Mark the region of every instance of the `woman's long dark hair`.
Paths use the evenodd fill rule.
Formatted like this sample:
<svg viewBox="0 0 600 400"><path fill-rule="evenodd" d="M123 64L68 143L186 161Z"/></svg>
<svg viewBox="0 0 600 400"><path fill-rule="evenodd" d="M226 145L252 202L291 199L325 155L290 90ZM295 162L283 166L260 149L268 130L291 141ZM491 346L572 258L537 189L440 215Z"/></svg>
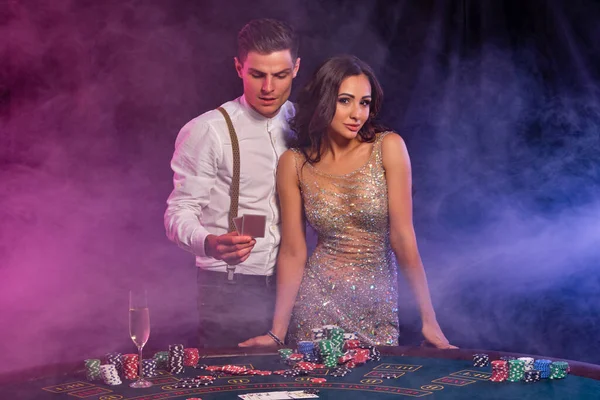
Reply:
<svg viewBox="0 0 600 400"><path fill-rule="evenodd" d="M380 110L383 99L383 91L371 67L357 57L348 55L342 55L327 59L316 71L311 79L301 90L298 97L296 113L294 118L290 122L291 129L295 132L295 137L290 139L289 147L299 149L305 156L308 163L316 163L320 161L328 128L336 112L338 93L342 81L349 76L356 76L364 74L369 80L371 87L371 100L369 117L357 134L362 142L370 142L374 141L376 133L385 129L374 121Z"/></svg>

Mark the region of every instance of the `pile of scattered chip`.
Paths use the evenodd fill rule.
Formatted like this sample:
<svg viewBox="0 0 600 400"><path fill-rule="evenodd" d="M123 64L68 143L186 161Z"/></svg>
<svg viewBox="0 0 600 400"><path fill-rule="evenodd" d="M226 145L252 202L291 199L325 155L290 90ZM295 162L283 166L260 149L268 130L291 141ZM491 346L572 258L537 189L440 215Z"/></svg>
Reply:
<svg viewBox="0 0 600 400"><path fill-rule="evenodd" d="M204 376L199 376L195 378L186 378L182 379L178 382L173 385L176 388L183 388L187 389L196 388L209 385L214 383L214 377L208 375Z"/></svg>

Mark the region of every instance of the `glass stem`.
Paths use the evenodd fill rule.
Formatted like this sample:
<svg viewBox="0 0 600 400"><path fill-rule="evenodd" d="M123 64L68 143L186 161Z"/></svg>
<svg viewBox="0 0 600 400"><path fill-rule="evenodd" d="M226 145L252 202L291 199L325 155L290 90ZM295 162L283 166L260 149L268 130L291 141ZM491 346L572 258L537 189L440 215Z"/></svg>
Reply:
<svg viewBox="0 0 600 400"><path fill-rule="evenodd" d="M142 362L142 352L143 346L139 346L141 347L138 347L139 353L139 373L138 380L143 380L143 376L142 371L143 373Z"/></svg>

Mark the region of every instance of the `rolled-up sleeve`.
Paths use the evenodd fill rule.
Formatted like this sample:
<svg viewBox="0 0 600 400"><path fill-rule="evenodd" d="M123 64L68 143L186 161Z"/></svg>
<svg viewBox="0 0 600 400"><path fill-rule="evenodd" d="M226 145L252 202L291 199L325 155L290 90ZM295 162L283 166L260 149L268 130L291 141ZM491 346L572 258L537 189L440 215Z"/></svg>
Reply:
<svg viewBox="0 0 600 400"><path fill-rule="evenodd" d="M175 149L171 163L171 167L174 173L173 182L174 188L167 201L167 207L164 217L165 230L168 238L182 248L198 256L205 257L204 240L209 233L202 223L202 217L203 209L210 203L210 194L216 180L220 159L222 155L222 145L217 134L209 124L195 121L191 121L181 129L176 140Z"/></svg>

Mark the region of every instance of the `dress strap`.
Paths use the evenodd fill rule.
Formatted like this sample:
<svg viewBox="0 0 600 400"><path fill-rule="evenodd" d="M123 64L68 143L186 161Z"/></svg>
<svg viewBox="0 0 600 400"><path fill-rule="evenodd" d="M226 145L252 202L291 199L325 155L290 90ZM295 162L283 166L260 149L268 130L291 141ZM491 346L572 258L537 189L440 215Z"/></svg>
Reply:
<svg viewBox="0 0 600 400"><path fill-rule="evenodd" d="M376 139L374 145L373 153L379 165L383 162L381 147L382 149L382 144L384 137L388 135L388 134L392 134L395 132L389 131L384 131L386 132L381 132L377 133Z"/></svg>
<svg viewBox="0 0 600 400"><path fill-rule="evenodd" d="M297 174L298 182L301 182L301 170L304 164L305 157L303 153L297 148L293 148L289 149L294 153L294 158L295 166ZM303 163L300 165L298 164Z"/></svg>

